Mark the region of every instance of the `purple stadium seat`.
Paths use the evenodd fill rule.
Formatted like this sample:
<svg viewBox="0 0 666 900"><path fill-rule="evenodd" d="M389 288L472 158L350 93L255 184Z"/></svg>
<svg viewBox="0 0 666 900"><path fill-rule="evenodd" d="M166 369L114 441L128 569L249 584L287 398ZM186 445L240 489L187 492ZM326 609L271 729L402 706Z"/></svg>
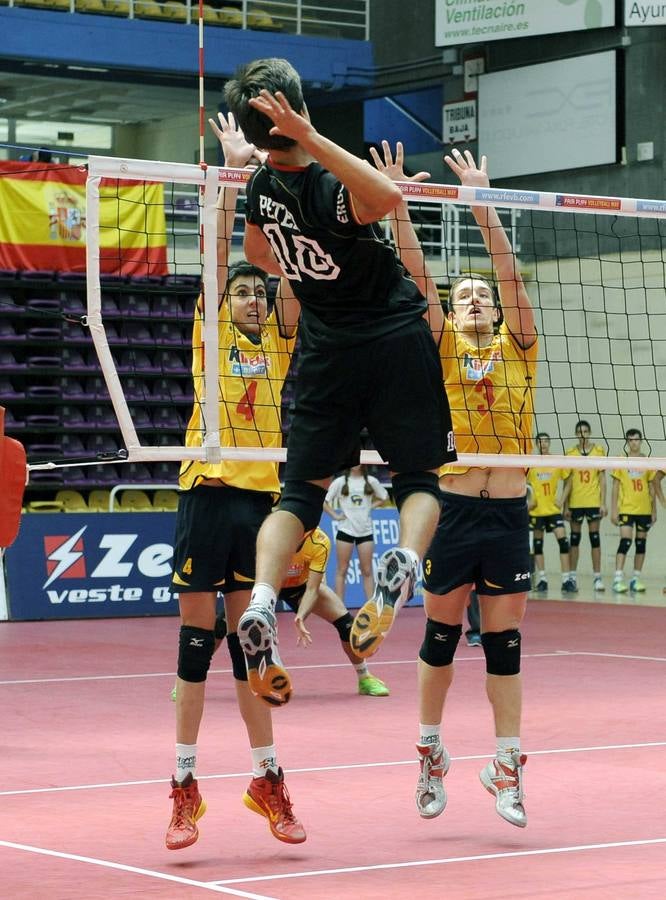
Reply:
<svg viewBox="0 0 666 900"><path fill-rule="evenodd" d="M78 294L64 294L62 302L62 308L65 313L72 316L80 316L86 313L86 305L85 298Z"/></svg>
<svg viewBox="0 0 666 900"><path fill-rule="evenodd" d="M154 411L152 418L154 427L161 429L183 429L183 423L176 409L168 407L164 407Z"/></svg>
<svg viewBox="0 0 666 900"><path fill-rule="evenodd" d="M56 415L56 423L59 424L66 428L70 427L75 428L83 428L85 421L82 409L80 407L67 404L61 407L59 419Z"/></svg>
<svg viewBox="0 0 666 900"><path fill-rule="evenodd" d="M166 379L158 379L153 383L151 395L154 400L169 401L184 400L184 393L182 385L176 379Z"/></svg>
<svg viewBox="0 0 666 900"><path fill-rule="evenodd" d="M160 462L153 465L153 480L157 483L175 484L178 482L179 468L180 463L174 462Z"/></svg>
<svg viewBox="0 0 666 900"><path fill-rule="evenodd" d="M8 269L2 268L0 271L0 282L11 282L17 280L20 274L14 269Z"/></svg>
<svg viewBox="0 0 666 900"><path fill-rule="evenodd" d="M26 340L26 335L23 333L17 333L15 326L9 319L0 320L0 342L10 344L12 345ZM2 302L0 298L0 306Z"/></svg>
<svg viewBox="0 0 666 900"><path fill-rule="evenodd" d="M185 287L190 287L194 290L198 290L200 283L200 276L191 274L174 274L165 276L164 281L164 286Z"/></svg>
<svg viewBox="0 0 666 900"><path fill-rule="evenodd" d="M64 377L59 380L59 394L63 399L72 400L85 398L86 394L80 382L74 379Z"/></svg>
<svg viewBox="0 0 666 900"><path fill-rule="evenodd" d="M149 300L147 296L140 294L128 294L120 297L119 302L119 307L120 311L124 316L149 318L151 314Z"/></svg>
<svg viewBox="0 0 666 900"><path fill-rule="evenodd" d="M0 371L15 371L23 370L22 366L19 367L14 356L10 351L0 347Z"/></svg>
<svg viewBox="0 0 666 900"><path fill-rule="evenodd" d="M26 426L24 421L16 418L8 407L5 410L5 431L8 433L24 430Z"/></svg>
<svg viewBox="0 0 666 900"><path fill-rule="evenodd" d="M85 420L89 427L94 428L107 428L117 426L117 422L114 411L110 406L95 405L88 408L85 415Z"/></svg>
<svg viewBox="0 0 666 900"><path fill-rule="evenodd" d="M60 368L61 362L59 356L53 355L37 355L28 357L27 362L28 367L33 368Z"/></svg>
<svg viewBox="0 0 666 900"><path fill-rule="evenodd" d="M148 467L142 463L130 463L123 466L120 471L121 480L125 482L137 484L151 482L153 478Z"/></svg>
<svg viewBox="0 0 666 900"><path fill-rule="evenodd" d="M26 302L26 308L28 309L42 312L51 313L55 316L59 316L61 308L60 300L52 297L46 298L35 297L33 298L29 298Z"/></svg>
<svg viewBox="0 0 666 900"><path fill-rule="evenodd" d="M32 462L36 459L47 461L51 461L61 456L61 445L58 443L31 443L26 446L26 452Z"/></svg>
<svg viewBox="0 0 666 900"><path fill-rule="evenodd" d="M154 346L154 341L151 331L147 324L140 322L127 322L123 324L121 333L125 344L131 346L136 344Z"/></svg>
<svg viewBox="0 0 666 900"><path fill-rule="evenodd" d="M103 316L117 316L120 312L116 298L113 295L103 294L101 300L101 307Z"/></svg>
<svg viewBox="0 0 666 900"><path fill-rule="evenodd" d="M19 399L23 399L25 395L21 392L16 390L8 377L2 376L0 378L0 400Z"/></svg>
<svg viewBox="0 0 666 900"><path fill-rule="evenodd" d="M149 285L161 285L164 277L160 275L140 275L138 276L130 276L130 284Z"/></svg>
<svg viewBox="0 0 666 900"><path fill-rule="evenodd" d="M188 370L183 361L180 355L172 351L165 351L155 354L155 362L158 371L162 371L166 374L186 374Z"/></svg>
<svg viewBox="0 0 666 900"><path fill-rule="evenodd" d="M112 435L98 434L88 437L85 444L87 452L93 455L101 453L117 453L119 447L118 443Z"/></svg>
<svg viewBox="0 0 666 900"><path fill-rule="evenodd" d="M153 305L153 315L169 318L176 318L180 316L180 309L177 297L168 295L161 295L154 300Z"/></svg>
<svg viewBox="0 0 666 900"><path fill-rule="evenodd" d="M164 345L183 346L183 341L182 333L179 326L173 323L161 322L153 325L153 333L155 341L158 345Z"/></svg>
<svg viewBox="0 0 666 900"><path fill-rule="evenodd" d="M99 400L109 401L110 399L109 393L104 379L100 377L87 379L85 387L87 398L95 398Z"/></svg>
<svg viewBox="0 0 666 900"><path fill-rule="evenodd" d="M69 487L83 487L88 485L86 474L87 467L73 466L63 466L60 470L62 477L62 482Z"/></svg>
<svg viewBox="0 0 666 900"><path fill-rule="evenodd" d="M131 377L121 380L122 388L127 401L140 401L150 399L151 396L146 383L139 379Z"/></svg>
<svg viewBox="0 0 666 900"><path fill-rule="evenodd" d="M62 435L61 441L62 453L64 457L80 457L85 455L86 451L82 440L78 435L66 433Z"/></svg>
<svg viewBox="0 0 666 900"><path fill-rule="evenodd" d="M62 353L62 364L64 368L71 372L80 373L92 372L96 369L83 355L79 350L68 348L63 348Z"/></svg>
<svg viewBox="0 0 666 900"><path fill-rule="evenodd" d="M28 385L26 392L26 396L30 398L47 400L51 398L57 398L61 396L60 388L56 385Z"/></svg>
<svg viewBox="0 0 666 900"><path fill-rule="evenodd" d="M57 282L65 284L72 283L78 284L85 283L87 277L85 272L58 272L56 278Z"/></svg>
<svg viewBox="0 0 666 900"><path fill-rule="evenodd" d="M81 324L65 321L62 327L62 340L65 342L74 342L79 343L92 340L89 330L85 329Z"/></svg>
<svg viewBox="0 0 666 900"><path fill-rule="evenodd" d="M33 471L30 474L30 482L32 486L44 486L42 487L58 486L62 484L62 470L54 469L53 470Z"/></svg>
<svg viewBox="0 0 666 900"><path fill-rule="evenodd" d="M88 484L99 484L112 486L119 483L118 470L115 465L97 465L95 466L86 467L86 478Z"/></svg>
<svg viewBox="0 0 666 900"><path fill-rule="evenodd" d="M156 373L160 371L159 367L151 361L150 357L146 351L142 350L125 350L121 354L117 367L118 373L128 373L132 374L149 373Z"/></svg>
<svg viewBox="0 0 666 900"><path fill-rule="evenodd" d="M129 409L132 420L136 429L144 429L152 427L152 422L149 413L144 407L138 406L130 406Z"/></svg>
<svg viewBox="0 0 666 900"><path fill-rule="evenodd" d="M33 413L26 416L25 419L26 427L36 429L40 428L43 426L56 426L60 425L60 416L55 413Z"/></svg>
<svg viewBox="0 0 666 900"><path fill-rule="evenodd" d="M42 269L36 269L34 270L24 270L21 275L22 281L53 281L56 273L52 270Z"/></svg>

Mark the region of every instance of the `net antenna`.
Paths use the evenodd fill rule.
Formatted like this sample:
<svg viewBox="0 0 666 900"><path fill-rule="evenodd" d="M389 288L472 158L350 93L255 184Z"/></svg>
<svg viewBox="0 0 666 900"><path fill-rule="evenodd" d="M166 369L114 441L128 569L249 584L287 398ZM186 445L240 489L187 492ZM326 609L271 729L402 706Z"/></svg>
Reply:
<svg viewBox="0 0 666 900"><path fill-rule="evenodd" d="M408 182L399 184L416 217L427 214L440 224L438 251L442 260L459 259L462 271L474 270L478 262L468 228L453 229L460 237L458 246L442 247L446 220L444 205L452 206L461 218L474 205L521 212L513 247L521 245L520 266L539 321L540 344L538 381L535 395L536 429L548 431L555 442L572 441L576 419L591 419L603 426L592 430L611 451L606 457L548 455L548 466L571 469L616 468L647 470L666 468L666 437L656 381L663 347L666 352L666 314L663 245L666 241L666 202ZM220 186L242 187L250 177L248 170L90 156L87 189L88 240L87 320L130 462L250 460L285 461L285 448L236 446L241 436L220 437L220 408L222 382L219 371L219 288L217 274L217 195ZM100 259L103 249L100 232L109 227L108 216L100 216L100 184L108 179L120 182L184 185L201 195L199 210L203 248L201 267L204 303L202 330L204 391L201 400L201 446L186 446L183 432L179 443L170 446L142 443L108 341L101 305ZM543 455L460 454L461 465L504 467L545 467ZM624 431L635 425L659 452L655 457L624 456ZM649 329L649 349L631 347L626 364L628 342L622 331L632 317L636 324ZM362 451L361 462L374 466L383 462L375 451ZM594 344L601 341L608 361L596 363ZM564 238L569 242L567 266L559 250ZM116 229L123 229L123 206L118 203ZM606 330L603 340L592 333L600 320ZM564 328L560 321L569 317L574 326ZM596 364L602 374L598 379L591 372ZM453 272L435 273L450 280ZM560 385L563 370L568 382Z"/></svg>

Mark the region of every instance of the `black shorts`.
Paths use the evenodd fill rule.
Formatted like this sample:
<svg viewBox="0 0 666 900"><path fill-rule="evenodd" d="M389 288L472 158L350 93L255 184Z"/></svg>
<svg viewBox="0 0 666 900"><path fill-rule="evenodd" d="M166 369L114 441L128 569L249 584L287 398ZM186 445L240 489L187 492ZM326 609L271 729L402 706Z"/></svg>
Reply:
<svg viewBox="0 0 666 900"><path fill-rule="evenodd" d="M361 430L366 427L376 450L395 472L418 472L435 469L456 459L455 451L447 448L453 446L452 425L437 348L425 320L419 319L400 330L363 345L321 352L302 351L296 390L295 407L289 434L285 481L322 480L359 462Z"/></svg>
<svg viewBox="0 0 666 900"><path fill-rule="evenodd" d="M283 602L287 606L295 613L297 613L300 601L304 595L306 590L306 584L283 588L279 591L278 600Z"/></svg>
<svg viewBox="0 0 666 900"><path fill-rule="evenodd" d="M556 528L560 527L564 528L564 520L561 513L545 516L529 516L529 527L534 530L543 531L547 533L552 533Z"/></svg>
<svg viewBox="0 0 666 900"><path fill-rule="evenodd" d="M648 532L653 524L651 515L621 514L618 517L620 527L635 525L637 531Z"/></svg>
<svg viewBox="0 0 666 900"><path fill-rule="evenodd" d="M438 526L432 543L423 561L424 579L424 590L436 595L444 595L465 584L472 584L480 595L496 595L520 593L529 590L530 576L529 530L526 498L486 499L442 492L443 502Z"/></svg>
<svg viewBox="0 0 666 900"><path fill-rule="evenodd" d="M601 511L599 507L594 508L590 507L582 508L570 508L571 522L575 524L581 524L585 519L589 523L601 520Z"/></svg>
<svg viewBox="0 0 666 900"><path fill-rule="evenodd" d="M373 542L373 533L361 536L354 536L340 530L338 530L336 534L336 540L357 545L367 542Z"/></svg>
<svg viewBox="0 0 666 900"><path fill-rule="evenodd" d="M199 486L180 494L176 519L172 589L179 593L221 591L228 593L253 588L255 575L256 538L260 527L272 507L272 494L228 487Z"/></svg>

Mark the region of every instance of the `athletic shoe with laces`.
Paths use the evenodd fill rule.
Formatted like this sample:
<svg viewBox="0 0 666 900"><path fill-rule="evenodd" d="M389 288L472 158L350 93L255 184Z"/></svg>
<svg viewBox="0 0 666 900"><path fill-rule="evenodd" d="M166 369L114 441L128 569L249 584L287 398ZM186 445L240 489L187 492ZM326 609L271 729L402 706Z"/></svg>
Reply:
<svg viewBox="0 0 666 900"><path fill-rule="evenodd" d="M292 804L284 780L284 771L280 767L277 774L268 769L266 776L253 778L243 797L243 803L251 810L267 818L271 832L278 840L292 844L301 843L306 840L306 834L302 824L295 816L292 810Z"/></svg>
<svg viewBox="0 0 666 900"><path fill-rule="evenodd" d="M593 590L597 592L605 592L605 586L603 581L601 577L595 577L593 583Z"/></svg>
<svg viewBox="0 0 666 900"><path fill-rule="evenodd" d="M415 797L416 806L420 816L424 818L433 818L438 816L444 811L447 801L447 796L443 784L443 779L450 767L450 757L447 751L439 741L435 744L423 745L417 743L416 748L419 755L420 771Z"/></svg>
<svg viewBox="0 0 666 900"><path fill-rule="evenodd" d="M615 578L613 582L612 587L613 592L618 593L626 593L628 589L627 585L623 578Z"/></svg>
<svg viewBox="0 0 666 900"><path fill-rule="evenodd" d="M521 828L527 826L527 818L523 803L523 767L526 761L527 757L516 752L512 754L512 766L496 758L490 761L481 771L479 775L481 782L488 792L494 795L496 799L496 812L509 823Z"/></svg>
<svg viewBox="0 0 666 900"><path fill-rule="evenodd" d="M548 584L546 579L541 578L537 583L535 590L540 593L544 593L548 591Z"/></svg>
<svg viewBox="0 0 666 900"><path fill-rule="evenodd" d="M578 593L578 588L575 579L570 577L562 580L562 592L569 593Z"/></svg>
<svg viewBox="0 0 666 900"><path fill-rule="evenodd" d="M389 690L383 681L372 675L368 674L358 679L358 693L361 695L381 697L385 696L389 696Z"/></svg>
<svg viewBox="0 0 666 900"><path fill-rule="evenodd" d="M470 647L482 646L482 641L480 633L476 631L467 631L465 637L466 635L466 644Z"/></svg>
<svg viewBox="0 0 666 900"><path fill-rule="evenodd" d="M393 548L384 552L378 562L376 583L373 595L358 611L353 621L350 636L350 644L355 654L362 658L366 658L374 654L388 633L400 608L412 597L417 575L417 568L410 555L400 548Z"/></svg>
<svg viewBox="0 0 666 900"><path fill-rule="evenodd" d="M180 784L172 776L171 783L172 791L170 797L174 800L172 817L166 835L166 848L172 850L183 849L193 844L198 840L199 834L197 822L204 814L206 810L206 804L199 793L197 780L189 772L185 779Z"/></svg>
<svg viewBox="0 0 666 900"><path fill-rule="evenodd" d="M290 700L292 690L290 677L283 665L278 653L277 622L271 606L251 603L239 620L237 633L245 658L249 686L252 692L271 706L282 706Z"/></svg>
<svg viewBox="0 0 666 900"><path fill-rule="evenodd" d="M643 582L637 577L633 577L630 581L629 587L630 591L635 592L641 593L646 591L646 588Z"/></svg>

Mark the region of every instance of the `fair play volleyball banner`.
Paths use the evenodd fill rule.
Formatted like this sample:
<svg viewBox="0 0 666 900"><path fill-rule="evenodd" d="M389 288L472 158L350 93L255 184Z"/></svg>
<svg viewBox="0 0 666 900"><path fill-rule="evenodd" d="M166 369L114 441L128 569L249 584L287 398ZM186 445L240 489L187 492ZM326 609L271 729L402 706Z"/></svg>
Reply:
<svg viewBox="0 0 666 900"><path fill-rule="evenodd" d="M85 191L87 174L85 168L35 162L6 162L0 162L0 268L27 270L45 269L86 272L86 223ZM100 265L102 273L128 275L158 275L167 273L166 232L162 184L104 179L100 186Z"/></svg>
<svg viewBox="0 0 666 900"><path fill-rule="evenodd" d="M615 0L439 0L438 0L436 0L435 46L465 45L503 39L609 27L615 26Z"/></svg>

